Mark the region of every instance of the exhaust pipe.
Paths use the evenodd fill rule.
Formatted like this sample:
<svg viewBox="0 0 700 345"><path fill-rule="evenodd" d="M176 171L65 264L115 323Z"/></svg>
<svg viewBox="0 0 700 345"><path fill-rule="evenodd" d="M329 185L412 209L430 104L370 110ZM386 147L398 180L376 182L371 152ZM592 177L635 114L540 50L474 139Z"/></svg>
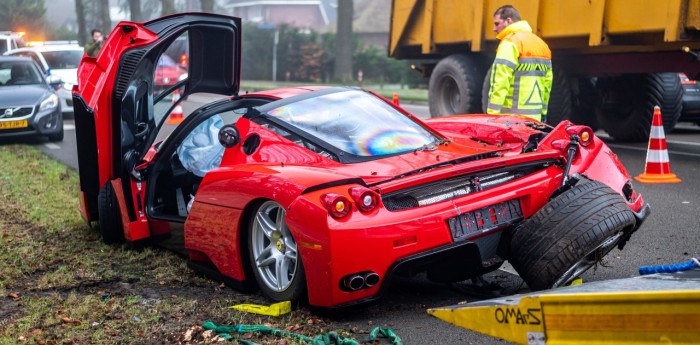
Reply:
<svg viewBox="0 0 700 345"><path fill-rule="evenodd" d="M376 285L380 280L379 274L372 272L366 274L364 278L364 282L366 287L371 287Z"/></svg>
<svg viewBox="0 0 700 345"><path fill-rule="evenodd" d="M351 291L355 291L361 289L365 284L365 279L362 275L356 274L355 275L351 275L344 278L343 280L343 284L345 288Z"/></svg>

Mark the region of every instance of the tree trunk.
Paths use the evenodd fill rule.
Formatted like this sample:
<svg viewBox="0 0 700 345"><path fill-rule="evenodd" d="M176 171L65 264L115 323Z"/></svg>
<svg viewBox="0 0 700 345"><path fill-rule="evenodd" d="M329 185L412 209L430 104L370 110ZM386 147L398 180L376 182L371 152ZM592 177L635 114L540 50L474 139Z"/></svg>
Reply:
<svg viewBox="0 0 700 345"><path fill-rule="evenodd" d="M75 0L75 8L77 20L78 30L78 39L80 46L84 46L87 41L87 37L88 35L86 27L85 14L85 10L83 0Z"/></svg>
<svg viewBox="0 0 700 345"><path fill-rule="evenodd" d="M109 0L101 0L98 5L99 16L101 23L100 27L104 35L107 35L112 30L112 26L110 14L110 7Z"/></svg>
<svg viewBox="0 0 700 345"><path fill-rule="evenodd" d="M128 0L130 12L130 20L136 22L140 22L144 19L142 19L141 2L140 0L139 0Z"/></svg>
<svg viewBox="0 0 700 345"><path fill-rule="evenodd" d="M201 11L204 12L214 12L214 0L201 0Z"/></svg>
<svg viewBox="0 0 700 345"><path fill-rule="evenodd" d="M353 50L352 41L353 0L338 0L338 9L335 64L334 69L335 79L343 83L348 83L352 81L352 56Z"/></svg>
<svg viewBox="0 0 700 345"><path fill-rule="evenodd" d="M176 13L174 0L161 0L162 8L161 15L164 16Z"/></svg>

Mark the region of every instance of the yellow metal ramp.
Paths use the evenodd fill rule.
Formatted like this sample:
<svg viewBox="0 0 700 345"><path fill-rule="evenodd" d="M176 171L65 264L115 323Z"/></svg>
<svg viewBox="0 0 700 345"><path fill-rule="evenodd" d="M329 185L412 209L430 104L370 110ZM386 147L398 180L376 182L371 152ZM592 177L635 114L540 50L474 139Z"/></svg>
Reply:
<svg viewBox="0 0 700 345"><path fill-rule="evenodd" d="M428 313L449 323L518 344L538 345L567 344L700 344L700 268L688 271L666 274L655 274L631 278L594 282L533 293L511 296L446 307L429 309Z"/></svg>

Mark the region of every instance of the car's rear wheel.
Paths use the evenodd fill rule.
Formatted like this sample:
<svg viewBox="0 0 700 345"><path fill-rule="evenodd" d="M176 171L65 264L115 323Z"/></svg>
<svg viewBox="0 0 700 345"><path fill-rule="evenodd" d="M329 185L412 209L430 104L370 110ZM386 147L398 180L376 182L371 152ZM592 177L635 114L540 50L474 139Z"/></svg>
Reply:
<svg viewBox="0 0 700 345"><path fill-rule="evenodd" d="M636 221L633 213L619 194L603 183L584 179L578 184L551 201L516 229L511 244L511 254L509 259L516 270L532 290L540 290L562 286L574 280L599 261L615 247L626 231L634 227Z"/></svg>
<svg viewBox="0 0 700 345"><path fill-rule="evenodd" d="M248 244L251 264L257 283L264 294L271 299L277 301L299 301L305 296L306 288L305 274L295 240L285 222L286 212L281 205L273 201L266 201L259 206L255 212L251 225Z"/></svg>
<svg viewBox="0 0 700 345"><path fill-rule="evenodd" d="M124 236L121 218L116 197L113 189L110 183L108 183L100 189L98 196L98 207L99 227L103 242L107 244L124 243Z"/></svg>

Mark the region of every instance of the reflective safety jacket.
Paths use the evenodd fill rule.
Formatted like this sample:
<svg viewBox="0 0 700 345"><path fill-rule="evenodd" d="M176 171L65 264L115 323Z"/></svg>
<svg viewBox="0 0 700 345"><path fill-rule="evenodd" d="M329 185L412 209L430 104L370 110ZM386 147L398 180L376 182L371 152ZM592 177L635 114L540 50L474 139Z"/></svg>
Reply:
<svg viewBox="0 0 700 345"><path fill-rule="evenodd" d="M553 78L551 59L551 51L545 42L536 35L532 33L532 29L526 21L522 20L511 24L497 35L501 41L498 47L495 60L491 68L489 99L486 113L493 114L517 114L529 116L539 121L546 120L547 109Z"/></svg>

